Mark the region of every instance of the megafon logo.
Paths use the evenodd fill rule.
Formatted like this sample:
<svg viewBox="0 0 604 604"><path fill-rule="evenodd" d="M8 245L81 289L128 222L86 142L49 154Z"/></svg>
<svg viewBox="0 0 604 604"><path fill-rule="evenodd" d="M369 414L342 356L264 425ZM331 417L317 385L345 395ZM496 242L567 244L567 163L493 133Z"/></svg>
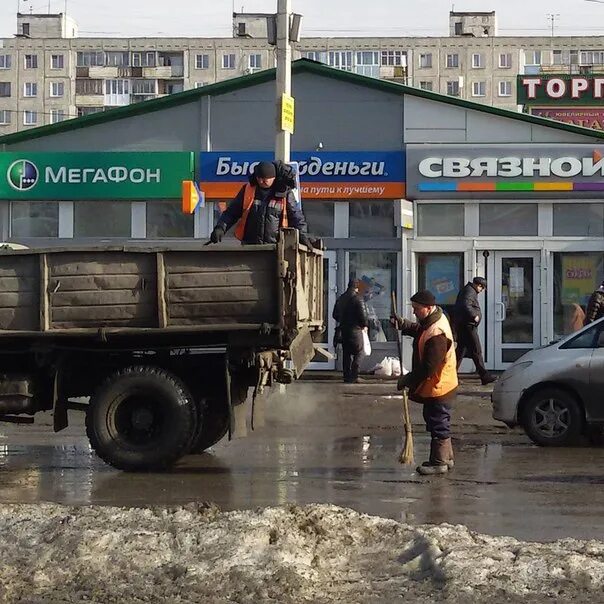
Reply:
<svg viewBox="0 0 604 604"><path fill-rule="evenodd" d="M28 160L17 160L10 165L7 171L7 179L10 186L17 191L23 192L31 189L37 184L39 176L39 172L35 164Z"/></svg>

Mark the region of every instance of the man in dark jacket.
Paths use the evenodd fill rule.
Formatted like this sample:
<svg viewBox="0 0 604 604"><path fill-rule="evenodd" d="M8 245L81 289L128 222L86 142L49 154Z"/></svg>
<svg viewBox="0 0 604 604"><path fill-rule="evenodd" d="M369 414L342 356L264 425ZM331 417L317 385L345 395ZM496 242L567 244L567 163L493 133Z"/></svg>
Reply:
<svg viewBox="0 0 604 604"><path fill-rule="evenodd" d="M411 297L413 312L418 321L413 323L395 314L391 320L404 334L413 337L412 371L400 377L398 381L398 389L408 388L410 400L423 404L423 416L426 423L426 429L431 435L431 444L429 460L417 468L417 472L424 475L440 474L448 472L454 465L450 423L451 417L451 405L455 400L458 383L454 345L451 327L441 308L437 306L434 295L428 290L421 290Z"/></svg>
<svg viewBox="0 0 604 604"><path fill-rule="evenodd" d="M472 358L483 385L494 382L496 378L488 372L485 367L480 340L478 334L478 327L482 318L482 314L478 299L478 294L485 290L487 283L485 278L475 277L472 282L467 283L465 287L458 293L454 309L454 323L457 340L457 370L466 355Z"/></svg>
<svg viewBox="0 0 604 604"><path fill-rule="evenodd" d="M588 302L585 315L584 326L604 316L604 280L596 291L592 293Z"/></svg>
<svg viewBox="0 0 604 604"><path fill-rule="evenodd" d="M220 217L211 235L211 243L219 243L225 234L235 223L239 223L235 235L245 244L272 244L277 242L279 230L283 224L298 229L301 244L311 246L307 234L307 225L302 211L298 209L292 188L295 183L288 167L281 162L262 161L257 164L249 180L251 189L245 184ZM246 193L249 189L252 196L248 201L248 207L246 208Z"/></svg>
<svg viewBox="0 0 604 604"><path fill-rule="evenodd" d="M343 352L343 378L345 383L357 383L359 379L359 370L361 355L363 348L363 330L368 329L368 318L365 304L358 294L358 283L355 278L349 282L347 291L339 297L334 306L332 316L338 323L337 329L340 334Z"/></svg>

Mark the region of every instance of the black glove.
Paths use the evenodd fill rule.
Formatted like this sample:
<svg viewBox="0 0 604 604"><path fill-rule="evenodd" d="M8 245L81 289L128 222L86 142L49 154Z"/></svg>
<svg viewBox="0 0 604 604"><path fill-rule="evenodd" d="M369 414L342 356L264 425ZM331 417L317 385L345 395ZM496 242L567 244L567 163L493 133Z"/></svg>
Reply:
<svg viewBox="0 0 604 604"><path fill-rule="evenodd" d="M409 379L410 373L404 374L406 375L401 374L397 381L397 390L402 391L404 388L409 386Z"/></svg>
<svg viewBox="0 0 604 604"><path fill-rule="evenodd" d="M403 323L403 318L399 315L395 313L393 313L390 318L390 323L394 326L399 329L402 329Z"/></svg>
<svg viewBox="0 0 604 604"><path fill-rule="evenodd" d="M223 237L224 237L225 231L223 227L219 225L217 225L212 232L210 237L210 241L213 243L220 243Z"/></svg>
<svg viewBox="0 0 604 604"><path fill-rule="evenodd" d="M310 249L313 249L313 246L311 240L306 233L300 232L299 233L299 242L304 245Z"/></svg>

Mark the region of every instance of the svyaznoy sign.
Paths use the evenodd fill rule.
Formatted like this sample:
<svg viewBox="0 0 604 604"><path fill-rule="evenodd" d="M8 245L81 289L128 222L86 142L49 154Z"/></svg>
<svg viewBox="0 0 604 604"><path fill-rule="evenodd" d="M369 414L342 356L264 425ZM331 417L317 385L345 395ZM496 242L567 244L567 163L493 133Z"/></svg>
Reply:
<svg viewBox="0 0 604 604"><path fill-rule="evenodd" d="M0 199L21 200L68 200L177 199L181 198L182 181L194 179L194 152L115 152L51 153L6 152L0 154Z"/></svg>
<svg viewBox="0 0 604 604"><path fill-rule="evenodd" d="M407 145L407 199L434 198L452 198L466 196L490 197L521 196L525 194L537 194L543 196L554 196L558 195L583 197L595 194L600 196L604 190L604 146L531 144L514 146L488 145L479 146L441 145Z"/></svg>
<svg viewBox="0 0 604 604"><path fill-rule="evenodd" d="M530 76L525 75L517 76L517 103L521 105L569 105L573 106L590 105L604 105L604 77L590 76L571 76L564 74L562 75L552 75Z"/></svg>

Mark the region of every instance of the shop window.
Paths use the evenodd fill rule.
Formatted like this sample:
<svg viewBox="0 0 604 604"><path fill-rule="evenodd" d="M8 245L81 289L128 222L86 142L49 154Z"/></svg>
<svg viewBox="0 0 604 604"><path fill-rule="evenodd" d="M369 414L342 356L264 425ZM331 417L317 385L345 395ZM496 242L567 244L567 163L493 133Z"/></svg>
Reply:
<svg viewBox="0 0 604 604"><path fill-rule="evenodd" d="M433 293L438 304L451 319L453 316L453 310L458 293L464 284L463 279L463 270L464 262L463 253L417 253L418 290L427 289Z"/></svg>
<svg viewBox="0 0 604 604"><path fill-rule="evenodd" d="M604 204L590 203L553 203L553 235L558 236L581 237L604 237Z"/></svg>
<svg viewBox="0 0 604 604"><path fill-rule="evenodd" d="M464 236L464 208L463 204L449 204L423 203L417 205L417 212L418 236Z"/></svg>
<svg viewBox="0 0 604 604"><path fill-rule="evenodd" d="M604 253L554 253L554 333L556 339L576 331L582 327L586 308L590 295L600 284L604 278Z"/></svg>
<svg viewBox="0 0 604 604"><path fill-rule="evenodd" d="M74 203L74 237L105 237L126 238L131 237L131 203L124 201L83 201Z"/></svg>
<svg viewBox="0 0 604 604"><path fill-rule="evenodd" d="M30 202L11 202L11 238L45 237L52 238L58 236L59 207L58 202Z"/></svg>
<svg viewBox="0 0 604 604"><path fill-rule="evenodd" d="M519 236L536 236L538 232L538 208L537 204L525 203L517 204L513 203L507 204L494 204L480 204L479 209L479 234L482 236L500 236L504 237Z"/></svg>
<svg viewBox="0 0 604 604"><path fill-rule="evenodd" d="M322 237L334 237L334 202L326 201L313 201L303 201L302 209L308 226L308 230L311 235Z"/></svg>
<svg viewBox="0 0 604 604"><path fill-rule="evenodd" d="M194 215L189 215L182 212L180 201L169 201L155 201L147 202L146 207L146 235L148 239L161 238L192 238L194 235Z"/></svg>
<svg viewBox="0 0 604 604"><path fill-rule="evenodd" d="M396 229L394 225L394 203L391 201L351 201L349 205L349 237L391 238L396 236Z"/></svg>
<svg viewBox="0 0 604 604"><path fill-rule="evenodd" d="M372 252L349 252L349 278L359 279L359 291L366 303L369 317L369 335L372 342L396 341L396 331L390 323L391 307L391 292L396 290L397 254L393 252L370 251Z"/></svg>

